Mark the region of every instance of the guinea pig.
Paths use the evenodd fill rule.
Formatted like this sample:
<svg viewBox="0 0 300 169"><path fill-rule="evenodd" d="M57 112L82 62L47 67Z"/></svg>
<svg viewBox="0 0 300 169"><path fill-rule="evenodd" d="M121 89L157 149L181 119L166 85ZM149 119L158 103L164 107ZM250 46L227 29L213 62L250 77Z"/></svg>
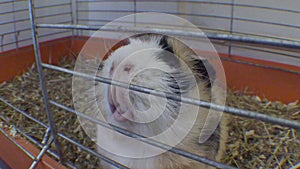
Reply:
<svg viewBox="0 0 300 169"><path fill-rule="evenodd" d="M96 90L98 97L98 106L105 120L109 123L138 134L195 154L214 160L218 160L222 157L226 140L226 118L223 114L221 121L216 120L215 129L213 133L207 138L200 138L206 136L204 129L205 123L211 123L211 121L207 121L209 110L205 108L187 104L167 98L154 96L107 84L98 83ZM98 75L104 77L119 81L173 94L188 98L193 98L216 103L221 102L219 95L221 91L218 87L215 72L211 64L205 59L201 58L192 50L183 43L172 37L155 34L141 34L129 38L125 44L111 52L108 57L99 68ZM124 135L97 125L97 136L98 152L132 169L200 169L215 168L210 166L167 151L163 151L159 149ZM108 169L116 168L104 161L101 164L103 168ZM214 111L215 117L220 118L222 113ZM198 140L206 140L201 142Z"/></svg>

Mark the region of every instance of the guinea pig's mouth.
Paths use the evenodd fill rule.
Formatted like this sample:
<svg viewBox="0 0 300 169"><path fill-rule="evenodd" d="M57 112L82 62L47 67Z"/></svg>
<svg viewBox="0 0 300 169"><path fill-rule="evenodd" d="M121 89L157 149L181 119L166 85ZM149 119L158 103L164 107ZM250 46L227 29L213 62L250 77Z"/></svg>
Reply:
<svg viewBox="0 0 300 169"><path fill-rule="evenodd" d="M110 111L112 114L115 120L119 122L125 122L133 118L131 117L133 116L131 111L130 110L125 108L121 108L120 104L114 102L112 98L110 91L108 94L108 98L109 102L108 101Z"/></svg>

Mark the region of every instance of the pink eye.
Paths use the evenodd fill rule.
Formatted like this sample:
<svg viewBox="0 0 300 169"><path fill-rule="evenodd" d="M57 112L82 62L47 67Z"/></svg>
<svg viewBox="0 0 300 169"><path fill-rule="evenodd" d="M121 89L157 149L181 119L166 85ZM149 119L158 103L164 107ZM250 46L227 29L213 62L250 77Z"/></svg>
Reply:
<svg viewBox="0 0 300 169"><path fill-rule="evenodd" d="M129 72L131 69L130 67L125 67L124 70L125 71Z"/></svg>
<svg viewBox="0 0 300 169"><path fill-rule="evenodd" d="M133 66L131 65L126 65L123 70L127 72L130 72Z"/></svg>

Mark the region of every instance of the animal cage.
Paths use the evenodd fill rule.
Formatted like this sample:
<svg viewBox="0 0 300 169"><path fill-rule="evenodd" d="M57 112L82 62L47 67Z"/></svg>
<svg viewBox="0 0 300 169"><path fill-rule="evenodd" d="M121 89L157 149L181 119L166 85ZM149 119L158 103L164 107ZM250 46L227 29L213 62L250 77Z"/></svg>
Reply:
<svg viewBox="0 0 300 169"><path fill-rule="evenodd" d="M232 116L238 116L260 121L264 125L274 125L277 133L283 128L289 131L290 142L294 142L296 146L290 149L300 147L300 109L298 101L300 94L300 58L299 54L300 48L300 3L295 0L282 1L278 0L270 1L220 0L209 1L201 0L172 0L168 1L122 0L111 1L99 0L62 0L56 1L28 0L1 0L0 5L0 29L1 33L0 54L0 87L0 168L91 168L97 163L81 165L80 163L88 163L93 158L103 160L118 168L129 168L99 153L86 141L78 141L75 135L68 135L67 131L60 128L68 128L67 119L60 121L61 117L56 114L72 114L119 132L125 135L187 158L219 168L250 168L233 162L227 163L213 160L163 144L115 126L104 123L74 109L71 103L66 105L58 101L63 97L72 101L71 96L58 96L52 93L58 88L54 88L49 91L50 85L56 86L60 83L64 83L62 76L76 76L88 79L93 79L98 82L120 86L128 86L122 83L101 77L94 77L75 71L70 67L61 65L61 61L66 59L65 56L76 56L93 33L98 30L113 33L120 32L155 33L197 38L203 38L203 35L192 31L173 30L160 28L152 29L136 27L135 29L126 27L126 23L122 26L111 28L101 27L109 22L126 15L147 12L160 12L178 16L189 21L202 30L215 47L221 59L226 75L226 80L230 89L240 91L249 90L255 99L263 102L263 97L273 101L279 101L294 108L283 107L285 111L293 110L292 114L284 118L263 113L255 108L249 110L242 107L237 108L232 105L222 106L204 101L186 98L181 98L140 86L130 86L131 90L159 96L168 95L168 98L190 104L222 111ZM29 89L20 86L20 92L4 91L11 82L21 80L32 75L33 68L30 68L34 62L38 73L30 81L38 80L40 86L32 86L32 88L41 88L39 92L26 94L27 100L17 97ZM300 154L295 152L292 159L275 159L277 168L300 168ZM75 157L71 161L64 156L78 150L86 155ZM57 79L53 80L47 78L49 71L64 73L55 75ZM40 105L33 104L30 100L31 95L33 100L42 99ZM62 152L67 144L77 148ZM39 114L32 113L31 107L35 107ZM269 157L260 156L255 158L263 160ZM285 139L279 139L280 144L285 144ZM274 105L270 102L266 102L263 106ZM255 167L266 166L262 162ZM255 130L249 130L245 134L250 134ZM23 121L10 121L15 118ZM111 37L102 37L109 41ZM266 136L259 139L271 139ZM64 86L66 93L69 87ZM74 129L76 134L79 129ZM38 137L32 132L37 132Z"/></svg>

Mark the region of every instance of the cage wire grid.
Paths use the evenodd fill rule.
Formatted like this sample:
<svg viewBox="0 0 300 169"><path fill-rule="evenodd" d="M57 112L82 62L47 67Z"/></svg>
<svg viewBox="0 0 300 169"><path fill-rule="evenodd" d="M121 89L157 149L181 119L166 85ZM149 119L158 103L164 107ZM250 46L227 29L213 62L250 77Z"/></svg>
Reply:
<svg viewBox="0 0 300 169"><path fill-rule="evenodd" d="M43 97L43 101L48 118L48 125L42 122L0 97L0 100L26 117L32 120L47 129L42 142L40 142L31 137L20 129L16 127L16 131L42 149L37 157L33 155L18 143L14 141L12 137L0 128L0 131L26 153L29 157L34 160L30 168L35 168L45 153L47 152L56 158L61 162L72 168L77 168L72 163L64 160L60 150L60 144L57 139L60 137L77 146L88 153L97 157L119 168L129 168L121 164L108 158L68 137L64 134L56 131L54 121L50 106L51 105L61 108L93 122L121 133L127 136L132 137L151 145L164 149L170 149L169 151L194 160L220 168L229 169L236 168L176 148L172 148L166 145L150 139L146 139L142 136L123 129L113 125L109 125L104 122L95 119L75 110L49 99L43 71L43 68L50 69L97 81L103 83L114 85L121 87L128 87L128 84L101 77L92 77L88 75L77 72L49 64L42 63L39 42L40 35L37 30L39 28L62 29L61 33L72 31L72 35L83 34L84 29L92 31L99 30L99 25L90 25L78 24L87 20L78 17L78 12L107 12L104 10L97 10L87 11L79 9L77 5L88 2L94 3L106 1L97 0L89 0L85 1L81 0L74 1L70 0L70 2L57 5L53 5L39 8L55 7L60 5L67 6L71 8L70 12L65 12L53 15L53 16L69 14L72 20L60 22L53 24L46 23L42 24L37 23L35 13L35 8L33 0L27 0L31 27L19 30L19 32L32 30L32 38L23 39L19 39L15 31L9 32L2 34L1 39L8 34L15 34L15 42L11 42L6 44L1 43L1 48L6 45L15 44L16 48L20 46L17 44L23 41L33 40L34 49ZM214 30L205 33L208 38L214 40L230 42L244 42L252 44L267 45L277 47L283 47L289 49L300 49L300 43L299 41L269 36L259 36L248 34L246 35L241 32L234 32L232 28L232 23L237 20L241 20L251 22L257 22L294 28L300 28L296 25L275 23L257 20L233 17L234 6L246 7L288 12L300 14L300 11L294 10L252 5L238 4L233 0L230 2L210 2L194 0L188 0L183 2L210 4L227 6L231 7L232 13L231 17L185 13L169 13L181 16L187 16L191 15L205 17L217 17L230 20L231 26L229 31ZM218 105L199 100L179 97L179 96L153 90L142 86L130 85L129 89L161 97L167 96L167 98L186 103L217 110L222 110L226 113L259 120L292 128L300 129L300 123L295 121L288 120L274 117L257 112L251 111L225 106ZM135 29L123 27L104 29L101 31L116 31L129 32L133 31L139 33L158 33L162 34L167 33L172 35L191 36L198 38L204 37L205 35L193 32L186 32L178 30L156 29L144 29L139 28ZM262 67L300 74L299 72L283 68L262 65L234 60L231 61L245 64L249 64ZM243 46L229 43L228 55L231 55L231 47L247 48L254 50L261 50L254 47ZM129 11L112 11L115 12L126 12L130 13L145 12L150 12L136 9L136 0L132 2L133 10ZM56 150L55 152L49 149L50 143L54 143ZM290 54L286 54L278 53L290 57L297 58L297 56ZM41 35L46 37L57 33L55 33ZM11 23L12 21L0 23L2 25ZM27 19L15 20L13 22L20 22ZM9 3L13 1L7 1L5 2L0 2L0 4ZM118 0L118 2L129 2L125 0ZM20 9L19 12L28 11L25 9ZM102 19L101 22L108 22L109 20ZM177 0L167 1L170 2L181 2ZM269 51L263 50L263 51L272 53L274 51ZM147 2L143 0L138 2Z"/></svg>

